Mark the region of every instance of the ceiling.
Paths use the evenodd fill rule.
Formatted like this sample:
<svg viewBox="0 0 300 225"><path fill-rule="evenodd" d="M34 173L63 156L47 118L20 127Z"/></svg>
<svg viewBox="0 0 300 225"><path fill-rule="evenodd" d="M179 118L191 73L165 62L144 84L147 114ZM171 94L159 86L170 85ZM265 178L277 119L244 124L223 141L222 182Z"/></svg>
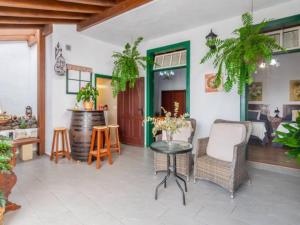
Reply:
<svg viewBox="0 0 300 225"><path fill-rule="evenodd" d="M245 12L251 10L251 0L167 0L155 0L136 9L113 18L83 31L84 34L97 39L119 45L123 45L125 41L131 41L137 37L142 36L146 39L151 39L180 31L189 29L206 24L229 18L240 15ZM257 10L265 8L289 1L275 0L254 0L254 10Z"/></svg>
<svg viewBox="0 0 300 225"><path fill-rule="evenodd" d="M104 21L127 11L133 9L153 0L0 0L0 28L42 28L54 24L77 24L77 30L80 31L84 30L94 25Z"/></svg>

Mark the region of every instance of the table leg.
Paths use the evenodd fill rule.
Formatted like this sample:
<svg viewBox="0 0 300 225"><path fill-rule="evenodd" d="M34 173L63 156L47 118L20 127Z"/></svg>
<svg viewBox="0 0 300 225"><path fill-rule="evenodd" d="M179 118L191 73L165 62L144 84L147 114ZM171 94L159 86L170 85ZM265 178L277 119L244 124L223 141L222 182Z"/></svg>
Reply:
<svg viewBox="0 0 300 225"><path fill-rule="evenodd" d="M176 160L176 154L173 154L173 168L174 174L176 181L177 184L182 193L183 203L183 205L186 205L185 196L185 194L183 189L178 181L178 178L182 181L184 182L185 188L186 193L187 191L187 186L185 180L178 176L177 173L177 168L175 167L177 167L176 163L177 165Z"/></svg>
<svg viewBox="0 0 300 225"><path fill-rule="evenodd" d="M155 192L155 200L157 200L158 196L158 190L160 186L164 184L165 189L167 185L167 179L169 178L170 174L170 157L168 153L167 155L167 174L163 180L157 185Z"/></svg>

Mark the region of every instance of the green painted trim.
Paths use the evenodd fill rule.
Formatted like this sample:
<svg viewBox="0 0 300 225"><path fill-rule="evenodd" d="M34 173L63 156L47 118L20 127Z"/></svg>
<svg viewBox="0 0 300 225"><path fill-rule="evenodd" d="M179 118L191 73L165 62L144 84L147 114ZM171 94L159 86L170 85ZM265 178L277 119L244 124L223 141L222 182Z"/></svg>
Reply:
<svg viewBox="0 0 300 225"><path fill-rule="evenodd" d="M186 42L182 42L174 44L156 48L147 50L147 57L152 60L154 61L154 57L155 55L184 49L187 51L187 57L186 66L185 66L181 68L186 68L186 112L190 113L190 58L190 41L184 41ZM153 98L154 94L154 72L153 67L151 63L147 63L147 67L146 88L146 104L147 108L146 111L146 115L147 117L155 115L154 114L153 110L154 102ZM145 130L146 137L145 135L146 140L145 142L146 146L150 146L150 145L153 141L152 131L152 127L150 123L146 123ZM174 67L174 69L178 69L178 67ZM160 70L155 70L155 72L159 71ZM169 69L167 70L171 69L173 68L167 68Z"/></svg>
<svg viewBox="0 0 300 225"><path fill-rule="evenodd" d="M267 26L263 29L263 32L269 32L281 29L295 26L300 25L300 14L295 15L275 20L270 21ZM241 95L240 100L240 118L243 122L243 120L247 120L248 113L248 86L245 90L245 92ZM291 53L300 52L300 49L292 49L294 50L289 50L285 52L278 52L274 53L274 55L287 54Z"/></svg>
<svg viewBox="0 0 300 225"><path fill-rule="evenodd" d="M96 82L97 78L99 78L112 79L112 76L108 75L100 74L95 73L94 76L95 74L94 79L94 84L96 88ZM97 97L95 101L94 107L96 110L97 104Z"/></svg>
<svg viewBox="0 0 300 225"><path fill-rule="evenodd" d="M271 20L268 24L262 31L264 32L268 32L277 30L291 27L295 26L300 25L300 14L296 14L298 15L295 15L279 19L273 20Z"/></svg>

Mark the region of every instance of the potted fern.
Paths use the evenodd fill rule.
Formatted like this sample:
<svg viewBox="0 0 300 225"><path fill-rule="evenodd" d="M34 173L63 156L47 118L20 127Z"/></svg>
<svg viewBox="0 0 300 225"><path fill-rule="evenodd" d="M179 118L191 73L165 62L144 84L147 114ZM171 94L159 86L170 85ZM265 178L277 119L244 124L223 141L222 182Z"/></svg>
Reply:
<svg viewBox="0 0 300 225"><path fill-rule="evenodd" d="M6 200L4 196L3 192L0 191L0 225L3 225L3 219L5 210Z"/></svg>
<svg viewBox="0 0 300 225"><path fill-rule="evenodd" d="M0 190L3 194L4 198L7 200L10 193L15 184L16 184L17 178L15 174L12 169L13 169L14 163L13 164L14 155L12 149L12 145L10 140L6 138L0 138ZM8 201L6 203L6 211L9 210L14 210L20 208L20 206L15 204Z"/></svg>
<svg viewBox="0 0 300 225"><path fill-rule="evenodd" d="M92 110L94 106L94 102L96 101L96 97L99 96L99 93L97 89L93 87L92 86L89 82L86 86L81 88L78 93L76 98L78 103L81 101L83 102L83 106L85 110Z"/></svg>
<svg viewBox="0 0 300 225"><path fill-rule="evenodd" d="M139 69L141 66L144 70L146 67L147 57L141 55L138 50L138 45L142 42L143 38L139 37L132 46L128 42L125 46L124 50L121 52L114 52L113 56L114 62L114 66L112 74L112 84L111 82L114 97L118 95L119 92L126 90L127 85L129 85L129 88L133 88L137 79L139 78Z"/></svg>
<svg viewBox="0 0 300 225"><path fill-rule="evenodd" d="M287 153L288 157L291 158L295 158L300 166L300 113L296 120L296 126L294 126L290 124L283 124L283 126L286 130L287 128L287 133L283 132L277 131L275 133L277 137L272 141L274 142L282 144L290 149L289 150Z"/></svg>
<svg viewBox="0 0 300 225"><path fill-rule="evenodd" d="M224 88L226 92L231 91L234 85L238 85L238 93L242 94L246 85L253 82L252 74L256 71L258 63L263 61L268 63L272 58L272 54L274 50L285 50L277 44L274 38L261 33L263 28L266 27L269 21L265 20L254 26L253 17L249 12L242 15L242 20L243 26L233 31L233 34L237 37L230 38L223 40L216 38L208 41L207 46L216 46L210 49L208 53L201 59L201 64L206 62L211 59L213 59L213 63L217 70L215 82L215 86L220 86L222 79L222 74L225 73L225 79Z"/></svg>

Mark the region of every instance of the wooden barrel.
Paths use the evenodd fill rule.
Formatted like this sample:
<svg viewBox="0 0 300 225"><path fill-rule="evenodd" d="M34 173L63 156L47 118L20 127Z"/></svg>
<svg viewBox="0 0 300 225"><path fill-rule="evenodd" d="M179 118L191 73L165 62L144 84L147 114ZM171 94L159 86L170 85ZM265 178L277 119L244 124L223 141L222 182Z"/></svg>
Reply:
<svg viewBox="0 0 300 225"><path fill-rule="evenodd" d="M92 130L94 126L105 125L105 120L103 111L74 111L76 110L72 111L72 116L70 128L70 138L71 150L72 158L75 160L83 161L87 161L90 148Z"/></svg>

